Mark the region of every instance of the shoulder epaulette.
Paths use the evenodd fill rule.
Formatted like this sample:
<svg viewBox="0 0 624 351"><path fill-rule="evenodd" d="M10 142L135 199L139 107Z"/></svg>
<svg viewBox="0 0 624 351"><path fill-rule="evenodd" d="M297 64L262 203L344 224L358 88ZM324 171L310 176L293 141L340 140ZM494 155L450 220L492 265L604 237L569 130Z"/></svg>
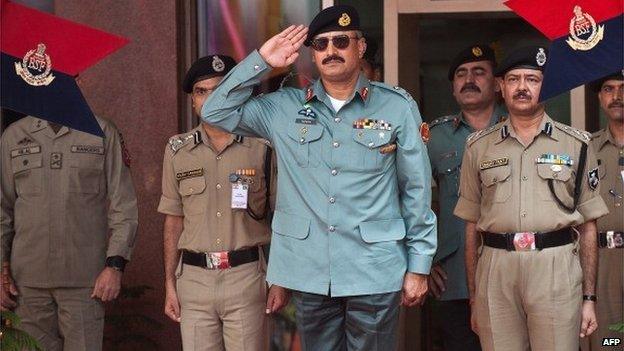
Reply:
<svg viewBox="0 0 624 351"><path fill-rule="evenodd" d="M194 131L196 132L182 134L171 137L168 142L174 156L177 152L179 150L186 145L190 144L192 140L194 145L202 142L201 133L200 131Z"/></svg>
<svg viewBox="0 0 624 351"><path fill-rule="evenodd" d="M481 130L475 132L469 135L466 141L467 145L471 145L472 144L476 141L485 136L488 135L497 130L502 126L502 123L498 123L488 128Z"/></svg>
<svg viewBox="0 0 624 351"><path fill-rule="evenodd" d="M384 89L387 90L392 91L401 96L410 102L414 100L410 94L404 89L398 86L393 87L384 83L375 81L371 81L370 84Z"/></svg>
<svg viewBox="0 0 624 351"><path fill-rule="evenodd" d="M435 119L429 123L429 127L432 128L438 125L446 123L452 121L457 117L453 115L448 115L450 116L445 116Z"/></svg>
<svg viewBox="0 0 624 351"><path fill-rule="evenodd" d="M592 139L592 135L588 132L574 128L564 124L557 122L555 122L555 126L567 134L574 137L579 140L585 143L589 143Z"/></svg>
<svg viewBox="0 0 624 351"><path fill-rule="evenodd" d="M603 128L602 130L600 130L592 134L591 139L593 140L601 137L605 131Z"/></svg>

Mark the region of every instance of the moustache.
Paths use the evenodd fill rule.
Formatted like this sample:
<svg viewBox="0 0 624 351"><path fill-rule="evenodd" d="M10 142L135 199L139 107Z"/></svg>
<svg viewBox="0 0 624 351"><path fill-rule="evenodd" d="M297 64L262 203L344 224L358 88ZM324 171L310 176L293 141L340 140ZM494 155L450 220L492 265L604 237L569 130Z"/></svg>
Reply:
<svg viewBox="0 0 624 351"><path fill-rule="evenodd" d="M322 60L322 64L326 64L334 60L337 61L344 63L345 61L343 58L337 55L332 55Z"/></svg>
<svg viewBox="0 0 624 351"><path fill-rule="evenodd" d="M512 96L514 100L519 99L531 99L531 98L530 94L526 91L520 91Z"/></svg>
<svg viewBox="0 0 624 351"><path fill-rule="evenodd" d="M608 108L620 108L624 107L624 103L621 101L614 101L608 105Z"/></svg>
<svg viewBox="0 0 624 351"><path fill-rule="evenodd" d="M462 93L466 91L472 91L480 93L481 91L479 87L476 84L472 83L467 83L461 88L460 93Z"/></svg>

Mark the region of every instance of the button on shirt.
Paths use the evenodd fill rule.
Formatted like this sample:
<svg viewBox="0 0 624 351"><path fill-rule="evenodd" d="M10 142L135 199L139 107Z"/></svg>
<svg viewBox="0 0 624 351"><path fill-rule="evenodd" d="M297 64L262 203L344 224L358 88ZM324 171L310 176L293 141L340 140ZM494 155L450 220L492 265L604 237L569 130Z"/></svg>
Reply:
<svg viewBox="0 0 624 351"><path fill-rule="evenodd" d="M273 234L267 279L271 283L300 291L336 296L343 296L382 293L401 290L405 271L428 274L436 246L435 216L430 209L430 167L425 147L417 131L421 120L415 101L401 89L395 89L379 83L371 83L362 76L358 80L355 93L338 112L334 110L320 80L306 89L283 88L273 93L251 98L252 89L270 69L256 50L230 72L203 106L202 119L232 132L260 136L272 141L278 157L278 192L275 216L272 223ZM399 145L395 153L381 153L379 148L393 142ZM358 121L363 123L365 119L374 120L364 128L355 128Z"/></svg>
<svg viewBox="0 0 624 351"><path fill-rule="evenodd" d="M554 121L545 113L538 129L539 133L527 147L518 140L509 119L468 139L462 165L460 188L460 197L454 213L464 220L477 223L477 231L485 231L497 233L507 233L531 231L547 232L581 224L604 216L608 211L604 202L600 196L599 186L593 190L589 187L588 172L598 166L592 146L588 147L587 160L583 177L577 209L571 214L558 205L548 187L548 181L552 180L555 192L566 206L572 207L575 177L581 145L590 141L582 139L582 133L572 128ZM574 161L572 165L558 165L546 163L537 159L547 159L557 157ZM524 176L528 177L526 181L519 181Z"/></svg>
<svg viewBox="0 0 624 351"><path fill-rule="evenodd" d="M124 163L125 152L120 134L112 123L100 118L96 118L105 134L104 138L64 127L55 132L46 121L31 117L26 117L10 125L2 136L2 210L1 215L2 260L10 258L13 276L19 285L44 288L67 287L91 287L103 268L106 256L121 256L129 260L134 244L138 215L136 198L129 167Z"/></svg>
<svg viewBox="0 0 624 351"><path fill-rule="evenodd" d="M160 213L184 217L184 228L178 243L178 248L198 252L212 252L236 250L266 244L270 241L270 231L266 218L259 221L250 216L246 209L232 209L232 184L248 184L248 206L252 213L259 215L264 214L267 203L265 168L265 159L268 146L258 139L232 136L227 147L220 154L214 150L204 129L201 125L189 132L173 138L185 141L184 145L174 152L168 144L165 149L163 165L162 194L158 209ZM274 173L270 178L273 184L275 177ZM229 179L234 175L234 183ZM267 168L274 172L276 168ZM269 189L275 190L275 184ZM253 174L248 173L253 169Z"/></svg>
<svg viewBox="0 0 624 351"><path fill-rule="evenodd" d="M439 206L440 210L438 216L438 248L434 261L440 264L447 274L446 289L441 295L441 300L468 299L468 293L465 273L464 254L464 236L465 222L452 214L459 198L459 178L465 143L468 136L475 131L467 122L461 112L453 116L442 117L433 121L430 126L431 130L431 136L427 146L434 179L437 185ZM502 108L496 106L490 118L489 126L493 126L503 116L504 112Z"/></svg>

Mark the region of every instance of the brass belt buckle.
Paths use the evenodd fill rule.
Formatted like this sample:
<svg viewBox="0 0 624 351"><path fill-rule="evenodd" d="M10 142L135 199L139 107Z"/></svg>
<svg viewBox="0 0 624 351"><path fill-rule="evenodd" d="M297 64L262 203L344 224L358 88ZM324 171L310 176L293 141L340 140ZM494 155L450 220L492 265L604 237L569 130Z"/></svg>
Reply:
<svg viewBox="0 0 624 351"><path fill-rule="evenodd" d="M206 254L206 260L208 269L224 269L231 268L229 261L228 252L213 252Z"/></svg>
<svg viewBox="0 0 624 351"><path fill-rule="evenodd" d="M536 250L535 239L535 232L523 232L519 233L514 233L513 244L516 251L532 251Z"/></svg>

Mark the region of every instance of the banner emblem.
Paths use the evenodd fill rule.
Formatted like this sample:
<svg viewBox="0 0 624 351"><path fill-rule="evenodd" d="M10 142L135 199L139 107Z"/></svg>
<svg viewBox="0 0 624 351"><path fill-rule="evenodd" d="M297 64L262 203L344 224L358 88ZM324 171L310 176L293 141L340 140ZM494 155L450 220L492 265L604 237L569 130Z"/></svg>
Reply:
<svg viewBox="0 0 624 351"><path fill-rule="evenodd" d="M580 6L575 6L574 11L573 9L575 15L570 22L569 29L570 35L566 41L566 42L572 49L576 50L587 51L593 48L603 39L604 33L604 25L598 26L592 16L587 13L583 13Z"/></svg>

